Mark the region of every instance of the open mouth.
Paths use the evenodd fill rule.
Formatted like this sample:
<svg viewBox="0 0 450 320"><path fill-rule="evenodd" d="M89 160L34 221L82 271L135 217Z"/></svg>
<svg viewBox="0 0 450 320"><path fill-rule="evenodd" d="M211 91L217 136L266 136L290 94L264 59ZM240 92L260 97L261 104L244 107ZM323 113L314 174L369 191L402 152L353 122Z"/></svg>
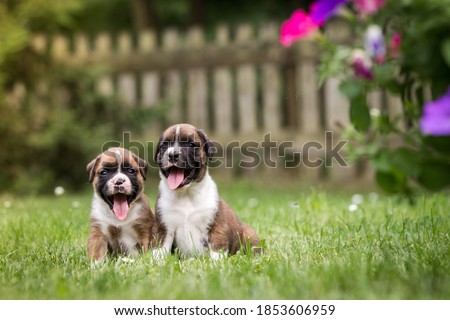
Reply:
<svg viewBox="0 0 450 320"><path fill-rule="evenodd" d="M186 168L181 168L174 166L173 166L168 169L167 170L167 180L169 188L173 190L177 189L189 184L192 180L192 177L194 172L194 168L190 169Z"/></svg>
<svg viewBox="0 0 450 320"><path fill-rule="evenodd" d="M117 193L106 197L108 204L110 208L114 213L117 219L122 221L126 219L128 215L129 210L131 201L132 201L132 196L127 196L126 194L122 193Z"/></svg>

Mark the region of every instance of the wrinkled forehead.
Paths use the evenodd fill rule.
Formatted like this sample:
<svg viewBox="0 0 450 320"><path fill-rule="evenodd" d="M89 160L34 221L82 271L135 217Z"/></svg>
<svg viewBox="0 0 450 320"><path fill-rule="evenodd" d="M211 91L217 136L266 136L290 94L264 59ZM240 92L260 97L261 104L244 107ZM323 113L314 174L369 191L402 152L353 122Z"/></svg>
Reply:
<svg viewBox="0 0 450 320"><path fill-rule="evenodd" d="M200 139L196 131L195 127L185 124L181 124L179 125L175 125L168 128L163 134L163 140L166 141L170 141L174 142L177 141L181 142L196 141L200 141Z"/></svg>
<svg viewBox="0 0 450 320"><path fill-rule="evenodd" d="M118 149L109 149L102 154L100 158L100 165L112 167L125 166L137 166L137 162L136 161L130 152L126 152L122 150Z"/></svg>

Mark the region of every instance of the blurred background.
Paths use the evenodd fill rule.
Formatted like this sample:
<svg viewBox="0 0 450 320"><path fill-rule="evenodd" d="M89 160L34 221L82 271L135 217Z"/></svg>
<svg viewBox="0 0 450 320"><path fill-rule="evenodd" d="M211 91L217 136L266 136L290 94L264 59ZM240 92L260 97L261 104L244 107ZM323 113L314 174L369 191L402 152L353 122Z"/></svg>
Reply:
<svg viewBox="0 0 450 320"><path fill-rule="evenodd" d="M290 48L283 48L278 41L280 24L297 8L308 8L311 1L288 1L266 0L259 1L153 0L0 0L0 123L0 192L41 193L53 192L57 185L76 192L89 186L84 166L109 143L121 143L151 162L153 155L152 145L166 126L178 122L189 122L203 129L217 142L220 153L235 163L247 157L236 152L236 140L242 145L246 141L262 142L269 131L274 142L293 141L293 146L286 149L283 156L274 158L278 164L274 172L262 165L255 168L243 168L235 165L230 169L217 168L217 174L260 177L271 175L304 178L310 181L366 179L370 175L362 162L349 168L332 165L326 154L337 142L341 126L348 123L348 103L338 92L339 80L330 78L319 87L316 75L319 51L312 42L304 41ZM308 170L296 162L303 144L312 140L324 143L326 129L336 132L333 145L314 154L324 162L320 167ZM337 20L327 32L336 41L348 41L349 31ZM381 92L371 92L370 97L375 108L390 97ZM257 146L253 151L263 157L269 157ZM391 112L396 113L395 100Z"/></svg>

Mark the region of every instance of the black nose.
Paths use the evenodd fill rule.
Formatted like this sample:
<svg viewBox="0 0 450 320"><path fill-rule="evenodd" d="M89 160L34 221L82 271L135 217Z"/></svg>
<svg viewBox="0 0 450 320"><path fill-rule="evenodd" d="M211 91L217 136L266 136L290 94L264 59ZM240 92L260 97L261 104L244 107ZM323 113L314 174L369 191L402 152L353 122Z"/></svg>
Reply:
<svg viewBox="0 0 450 320"><path fill-rule="evenodd" d="M169 160L173 162L173 161L177 161L179 157L180 153L176 151L173 152L168 154Z"/></svg>
<svg viewBox="0 0 450 320"><path fill-rule="evenodd" d="M118 186L122 185L125 181L125 179L121 178L120 178L116 180L115 185Z"/></svg>

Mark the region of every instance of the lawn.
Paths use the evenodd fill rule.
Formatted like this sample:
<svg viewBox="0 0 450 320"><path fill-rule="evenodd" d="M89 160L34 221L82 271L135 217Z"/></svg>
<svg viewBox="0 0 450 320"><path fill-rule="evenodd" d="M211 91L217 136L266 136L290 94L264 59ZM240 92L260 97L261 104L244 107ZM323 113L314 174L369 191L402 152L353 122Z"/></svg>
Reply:
<svg viewBox="0 0 450 320"><path fill-rule="evenodd" d="M217 263L207 258L184 260L171 256L162 264L155 263L148 254L131 261L124 259L109 260L93 269L85 255L89 226L90 194L23 198L5 195L0 196L0 299L450 299L450 223L449 218L450 198L448 193L419 196L414 206L397 197L364 193L362 204L354 211L349 210L352 193L324 191L291 185L280 186L260 185L243 181L237 184L219 183L222 196L235 208L242 220L254 226L265 243L265 253L256 257L237 254ZM154 205L155 190L147 190L151 200Z"/></svg>

